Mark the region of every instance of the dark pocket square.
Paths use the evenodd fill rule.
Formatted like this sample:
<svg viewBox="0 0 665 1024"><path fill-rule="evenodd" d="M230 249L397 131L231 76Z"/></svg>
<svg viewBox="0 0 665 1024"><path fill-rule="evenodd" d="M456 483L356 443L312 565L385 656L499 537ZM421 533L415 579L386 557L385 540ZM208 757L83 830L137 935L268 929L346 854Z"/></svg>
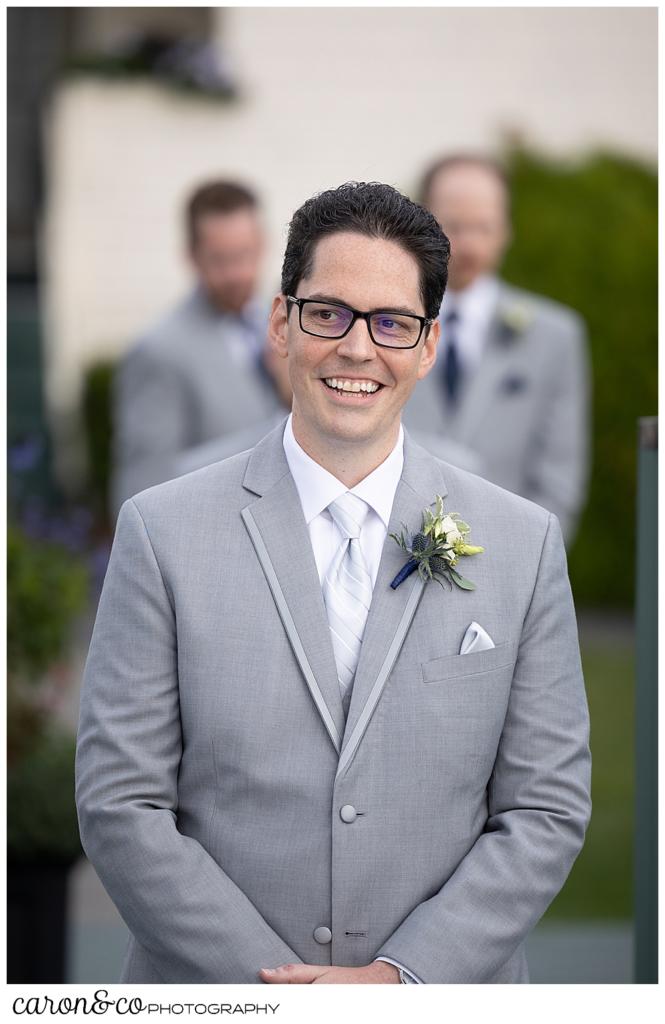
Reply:
<svg viewBox="0 0 665 1024"><path fill-rule="evenodd" d="M517 375L511 375L504 378L500 384L500 392L508 394L515 394L525 390L528 384L528 379L525 377Z"/></svg>

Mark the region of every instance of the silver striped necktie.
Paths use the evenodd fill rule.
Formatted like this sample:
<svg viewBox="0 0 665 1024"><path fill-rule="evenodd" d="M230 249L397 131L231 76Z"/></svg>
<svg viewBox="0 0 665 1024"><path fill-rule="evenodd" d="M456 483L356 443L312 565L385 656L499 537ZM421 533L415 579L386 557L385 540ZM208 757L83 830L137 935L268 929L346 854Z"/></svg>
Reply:
<svg viewBox="0 0 665 1024"><path fill-rule="evenodd" d="M359 538L363 522L369 510L367 503L352 493L347 491L328 506L328 511L344 538L323 581L323 595L327 613L345 714L347 714L366 621L372 597L372 585L370 573L360 547Z"/></svg>

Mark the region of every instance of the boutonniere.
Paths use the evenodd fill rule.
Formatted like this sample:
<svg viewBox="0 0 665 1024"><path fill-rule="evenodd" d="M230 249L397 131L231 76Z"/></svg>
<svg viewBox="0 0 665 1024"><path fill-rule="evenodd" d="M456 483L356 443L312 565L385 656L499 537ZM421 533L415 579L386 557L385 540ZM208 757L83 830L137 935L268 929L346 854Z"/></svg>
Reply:
<svg viewBox="0 0 665 1024"><path fill-rule="evenodd" d="M515 334L520 334L529 326L534 317L533 311L529 305L520 302L516 302L505 306L501 307L499 314L500 319L503 325L511 332Z"/></svg>
<svg viewBox="0 0 665 1024"><path fill-rule="evenodd" d="M442 496L436 495L434 514L429 506L423 510L421 530L408 539L409 534L406 525L402 523L404 530L398 535L393 533L389 535L411 557L389 585L395 590L416 568L423 580L437 579L443 587L442 579L448 580L451 590L453 583L465 590L475 590L475 584L461 576L455 569L460 557L474 555L484 551L483 547L470 545L465 541L471 527L455 512L444 514Z"/></svg>

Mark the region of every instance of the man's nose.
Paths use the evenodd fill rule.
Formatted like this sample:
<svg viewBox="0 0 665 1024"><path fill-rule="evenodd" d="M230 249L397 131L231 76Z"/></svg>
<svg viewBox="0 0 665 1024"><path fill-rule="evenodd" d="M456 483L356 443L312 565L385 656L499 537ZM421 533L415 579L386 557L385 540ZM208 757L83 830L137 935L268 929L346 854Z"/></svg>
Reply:
<svg viewBox="0 0 665 1024"><path fill-rule="evenodd" d="M361 360L372 359L375 354L375 346L369 333L369 325L365 320L358 318L347 335L338 341L338 351L342 355Z"/></svg>

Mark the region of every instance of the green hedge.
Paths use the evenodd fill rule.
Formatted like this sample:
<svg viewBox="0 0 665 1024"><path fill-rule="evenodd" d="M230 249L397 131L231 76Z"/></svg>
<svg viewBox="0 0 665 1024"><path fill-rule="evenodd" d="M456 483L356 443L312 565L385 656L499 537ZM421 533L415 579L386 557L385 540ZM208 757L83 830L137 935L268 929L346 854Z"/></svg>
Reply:
<svg viewBox="0 0 665 1024"><path fill-rule="evenodd" d="M46 671L67 656L70 631L76 616L83 610L88 594L88 571L83 561L62 545L30 536L10 520L8 534L7 577L7 842L9 859L15 863L72 862L81 852L74 797L74 765L75 739L53 721L48 695L43 688Z"/></svg>
<svg viewBox="0 0 665 1024"><path fill-rule="evenodd" d="M82 409L88 467L89 493L91 502L98 524L102 529L110 530L109 515L109 491L112 468L112 440L113 434L112 411L112 392L115 363L109 360L101 360L88 367L84 376Z"/></svg>
<svg viewBox="0 0 665 1024"><path fill-rule="evenodd" d="M514 241L505 261L503 276L514 284L551 297L579 310L588 325L593 373L593 460L589 499L568 561L576 601L585 605L628 606L633 604L636 503L637 418L657 414L657 180L655 171L626 158L600 152L575 165L548 160L520 149L507 157L513 192Z"/></svg>
<svg viewBox="0 0 665 1024"><path fill-rule="evenodd" d="M60 657L65 647L69 628L76 615L84 608L88 592L88 573L84 564L61 545L32 537L10 521L7 536L7 667L10 678L18 677L39 683L42 673Z"/></svg>
<svg viewBox="0 0 665 1024"><path fill-rule="evenodd" d="M45 735L15 763L10 763L7 770L7 846L9 859L15 863L71 863L82 854L75 801L75 737L54 729Z"/></svg>

